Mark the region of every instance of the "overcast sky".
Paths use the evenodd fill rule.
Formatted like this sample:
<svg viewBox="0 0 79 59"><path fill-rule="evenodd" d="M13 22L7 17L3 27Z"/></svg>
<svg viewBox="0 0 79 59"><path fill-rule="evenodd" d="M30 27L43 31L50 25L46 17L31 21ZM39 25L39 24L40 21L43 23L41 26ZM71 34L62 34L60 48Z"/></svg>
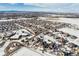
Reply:
<svg viewBox="0 0 79 59"><path fill-rule="evenodd" d="M52 12L75 12L79 13L79 4L75 3L76 4L72 3L0 3L0 11L14 11L12 10L17 11L39 11Z"/></svg>

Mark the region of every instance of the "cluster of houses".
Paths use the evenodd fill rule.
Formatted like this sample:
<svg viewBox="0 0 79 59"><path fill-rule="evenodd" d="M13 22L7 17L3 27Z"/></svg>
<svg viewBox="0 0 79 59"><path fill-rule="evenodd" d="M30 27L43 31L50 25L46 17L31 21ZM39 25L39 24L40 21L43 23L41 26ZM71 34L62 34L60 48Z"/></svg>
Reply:
<svg viewBox="0 0 79 59"><path fill-rule="evenodd" d="M7 32L6 31L4 35L7 39L8 38L11 40L18 40L22 37L32 36L30 35L32 34L28 31L24 29L19 29L21 30L16 30Z"/></svg>
<svg viewBox="0 0 79 59"><path fill-rule="evenodd" d="M4 48L6 49L4 49L5 54L3 55L9 55L20 48L22 44L23 45L27 45L25 44L24 43L24 42L31 38L32 36L33 38L33 34L30 32L24 29L22 29L18 30L10 31L2 33L3 34L1 39L3 40L0 40L0 47L1 47L5 46L3 45L6 44L7 41L10 41L10 45L9 43L8 46Z"/></svg>
<svg viewBox="0 0 79 59"><path fill-rule="evenodd" d="M2 47L5 43L6 41L10 41L10 44L6 47L4 51L5 51L6 54L4 55L8 55L18 49L22 46L27 46L25 47L33 48L33 49L41 51L43 53L48 53L52 55L54 54L55 55L62 56L60 55L67 56L79 55L79 45L77 44L76 43L74 40L77 40L78 38L78 37L72 34L66 33L65 31L61 31L58 29L61 29L65 27L66 28L74 28L78 29L78 27L74 25L73 26L69 24L58 22L53 22L41 20L38 20L39 18L36 20L31 19L33 20L24 20L26 19L22 20L16 21L16 24L22 25L24 28L29 28L34 31L35 35L33 34L29 31L25 29L19 28L21 29L17 29L20 27L18 25L18 27L13 24L15 23L8 22L4 23L6 22L0 24L1 26L0 25L1 30L4 30L2 34L3 34L1 39L3 40L0 40L0 47ZM74 42L72 42L73 40Z"/></svg>
<svg viewBox="0 0 79 59"><path fill-rule="evenodd" d="M72 55L70 56L75 55L79 55L79 46L75 44L70 42L70 41L67 40L70 38L75 40L78 38L75 36L71 35L67 33L65 33L61 31L54 30L54 32L50 31L46 33L42 33L36 36L32 41L30 45L32 46L30 47L37 49L35 50L39 50L43 52L42 53L46 52L52 54L59 55L68 56Z"/></svg>

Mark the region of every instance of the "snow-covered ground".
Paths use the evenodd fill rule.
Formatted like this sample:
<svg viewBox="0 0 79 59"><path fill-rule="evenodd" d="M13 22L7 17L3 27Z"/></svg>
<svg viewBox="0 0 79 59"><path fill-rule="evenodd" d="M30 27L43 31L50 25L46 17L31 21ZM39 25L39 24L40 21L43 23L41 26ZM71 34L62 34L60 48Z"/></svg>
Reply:
<svg viewBox="0 0 79 59"><path fill-rule="evenodd" d="M70 34L75 36L79 37L79 30L77 30L69 28L62 28L57 30L62 31Z"/></svg>
<svg viewBox="0 0 79 59"><path fill-rule="evenodd" d="M70 34L78 37L76 40L71 40L73 39L68 38L69 41L74 43L78 45L79 45L79 30L68 28L62 28L57 30L62 31ZM79 28L79 18L59 18L59 20L53 20L56 22L62 22L71 24L75 24L78 25Z"/></svg>
<svg viewBox="0 0 79 59"><path fill-rule="evenodd" d="M7 47L10 42L8 41L3 45L4 46L0 48L0 56L4 55L5 53L4 54L4 49Z"/></svg>
<svg viewBox="0 0 79 59"><path fill-rule="evenodd" d="M61 31L62 31L70 34L78 37L78 38L74 40L70 38L67 38L68 41L73 43L79 46L79 30L72 29L68 28L62 28L58 30Z"/></svg>
<svg viewBox="0 0 79 59"><path fill-rule="evenodd" d="M25 47L23 47L20 49L14 54L11 56L43 56L39 53L37 53Z"/></svg>
<svg viewBox="0 0 79 59"><path fill-rule="evenodd" d="M79 26L79 18L58 18L58 20L52 18L52 19L51 21L50 19L46 21L57 22L61 22L66 23L75 24Z"/></svg>
<svg viewBox="0 0 79 59"><path fill-rule="evenodd" d="M62 22L66 23L75 24L79 26L79 18L59 18L59 20L54 20L57 22Z"/></svg>
<svg viewBox="0 0 79 59"><path fill-rule="evenodd" d="M79 37L77 40L73 41L73 43L79 46Z"/></svg>
<svg viewBox="0 0 79 59"><path fill-rule="evenodd" d="M0 19L0 22L12 21L21 20L33 19L34 18L18 18L16 19Z"/></svg>

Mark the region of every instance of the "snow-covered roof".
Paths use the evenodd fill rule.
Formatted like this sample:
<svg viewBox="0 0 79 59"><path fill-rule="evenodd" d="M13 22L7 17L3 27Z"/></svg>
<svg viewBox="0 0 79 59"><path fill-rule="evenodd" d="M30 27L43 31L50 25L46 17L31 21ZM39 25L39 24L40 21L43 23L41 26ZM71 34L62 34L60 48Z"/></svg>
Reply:
<svg viewBox="0 0 79 59"><path fill-rule="evenodd" d="M9 37L12 39L18 39L19 37L19 35L15 34L16 35Z"/></svg>
<svg viewBox="0 0 79 59"><path fill-rule="evenodd" d="M53 38L53 36L50 37L50 36L47 35L44 35L44 41L46 41L47 43L51 43L50 41L52 41L52 42L57 42L57 40ZM50 40L50 41L49 41Z"/></svg>

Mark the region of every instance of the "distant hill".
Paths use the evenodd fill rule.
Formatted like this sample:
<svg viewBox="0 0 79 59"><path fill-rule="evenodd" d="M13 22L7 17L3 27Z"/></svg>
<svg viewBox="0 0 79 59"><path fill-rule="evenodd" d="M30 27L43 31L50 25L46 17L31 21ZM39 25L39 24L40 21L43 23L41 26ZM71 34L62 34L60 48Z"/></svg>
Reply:
<svg viewBox="0 0 79 59"><path fill-rule="evenodd" d="M68 17L79 18L79 13L71 13L59 12L38 12L26 11L18 11L13 10L9 11L0 11L0 17L11 16L20 16L24 15L33 16L43 16L46 17L44 16L48 17L46 16L56 15L56 17Z"/></svg>

